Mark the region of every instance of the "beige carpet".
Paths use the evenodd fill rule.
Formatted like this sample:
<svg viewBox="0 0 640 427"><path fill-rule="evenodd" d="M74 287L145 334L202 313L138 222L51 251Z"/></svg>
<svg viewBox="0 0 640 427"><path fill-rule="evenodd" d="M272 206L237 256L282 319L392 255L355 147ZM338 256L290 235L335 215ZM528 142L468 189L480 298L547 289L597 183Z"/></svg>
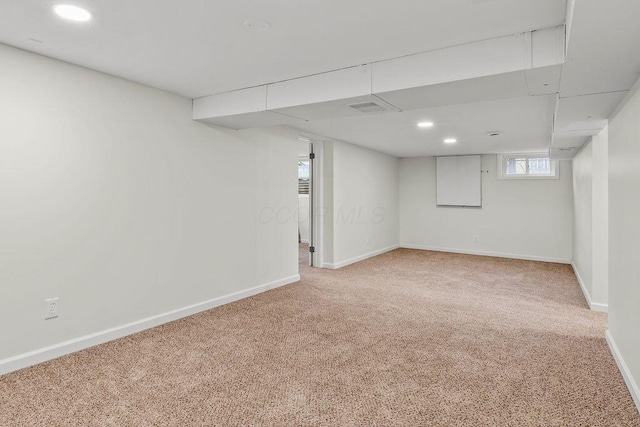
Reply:
<svg viewBox="0 0 640 427"><path fill-rule="evenodd" d="M606 316L588 310L570 266L408 250L398 250L336 271L303 269L301 282L0 378L0 426L256 426L640 426L640 418L605 342Z"/></svg>
<svg viewBox="0 0 640 427"><path fill-rule="evenodd" d="M302 268L303 267L308 267L309 263L309 244L299 243L299 254L298 261Z"/></svg>

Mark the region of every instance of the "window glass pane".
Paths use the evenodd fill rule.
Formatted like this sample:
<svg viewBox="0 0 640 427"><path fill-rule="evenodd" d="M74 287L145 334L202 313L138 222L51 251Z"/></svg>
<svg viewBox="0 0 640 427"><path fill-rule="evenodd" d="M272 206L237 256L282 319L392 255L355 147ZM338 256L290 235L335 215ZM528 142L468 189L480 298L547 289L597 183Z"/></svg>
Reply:
<svg viewBox="0 0 640 427"><path fill-rule="evenodd" d="M506 162L505 169L505 175L526 175L527 171L527 159L521 158L508 158Z"/></svg>
<svg viewBox="0 0 640 427"><path fill-rule="evenodd" d="M512 154L510 155L499 155L498 158L502 163L502 169L498 173L498 178L522 179L556 178L558 177L558 168L557 161L550 159L548 155L544 154Z"/></svg>
<svg viewBox="0 0 640 427"><path fill-rule="evenodd" d="M298 161L298 190L299 194L309 194L310 181L309 178L310 174L309 173L309 161Z"/></svg>
<svg viewBox="0 0 640 427"><path fill-rule="evenodd" d="M534 175L551 175L551 163L549 158L529 158L529 174Z"/></svg>
<svg viewBox="0 0 640 427"><path fill-rule="evenodd" d="M299 161L298 164L298 175L299 179L308 179L309 177L309 161Z"/></svg>

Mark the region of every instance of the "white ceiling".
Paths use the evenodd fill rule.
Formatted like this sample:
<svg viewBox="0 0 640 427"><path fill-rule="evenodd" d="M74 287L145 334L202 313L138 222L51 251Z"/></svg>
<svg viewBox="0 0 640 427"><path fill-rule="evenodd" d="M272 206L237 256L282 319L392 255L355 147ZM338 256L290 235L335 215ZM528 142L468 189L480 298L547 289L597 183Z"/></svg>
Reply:
<svg viewBox="0 0 640 427"><path fill-rule="evenodd" d="M560 94L562 98L584 95L628 90L640 76L640 25L637 18L640 14L640 0L577 0L574 13L569 42L567 63L563 67Z"/></svg>
<svg viewBox="0 0 640 427"><path fill-rule="evenodd" d="M580 0L575 3L569 41L567 62L562 66L561 81L555 128L551 150L551 154L570 158L574 156L590 136L597 135L606 124L609 117L640 75L640 29L636 17L640 15L640 2L636 0ZM554 150L569 150L560 153Z"/></svg>
<svg viewBox="0 0 640 427"><path fill-rule="evenodd" d="M555 106L555 94L545 96L523 97L414 110L399 113L393 112L310 121L295 127L301 130L339 140L351 142L399 157L405 157L427 155L448 155L517 152L544 152L549 148L552 119ZM416 126L419 121L432 121L437 124L433 128L423 129ZM459 141L455 144L445 144L443 140L450 137L455 138ZM487 134L492 131L501 131L501 136L492 137Z"/></svg>
<svg viewBox="0 0 640 427"><path fill-rule="evenodd" d="M259 85L473 41L555 26L564 23L566 0L332 0L179 0L71 0L67 2L87 7L97 17L91 24L75 24L63 21L52 14L51 7L56 0L3 0L0 4L0 42L32 51L193 98L230 90ZM268 32L247 32L242 24L247 19L267 19L272 25Z"/></svg>
<svg viewBox="0 0 640 427"><path fill-rule="evenodd" d="M51 8L58 0L4 0L0 2L0 42L152 86L192 98L279 81L520 32L553 27L565 23L567 0L351 0L347 1L325 0L177 0L67 0L94 11L95 21L87 25L64 22L53 15ZM405 112L316 119L305 122L292 119L292 125L309 134L343 140L402 157L429 155L540 151L571 148L559 154L570 158L590 135L598 133L617 104L640 75L640 27L635 20L640 14L640 0L576 0L571 26L567 64L548 68L549 76L519 73L469 81L463 85L440 85L421 90L402 91L386 100L400 104ZM247 19L266 19L272 24L268 32L247 32L242 25ZM427 118L437 123L434 129L416 129L416 122ZM527 96L521 88L539 85L535 92L545 96ZM442 140L452 135L460 141L454 145L445 145ZM497 130L503 132L500 137L487 137L487 132ZM255 125L268 125L260 115Z"/></svg>

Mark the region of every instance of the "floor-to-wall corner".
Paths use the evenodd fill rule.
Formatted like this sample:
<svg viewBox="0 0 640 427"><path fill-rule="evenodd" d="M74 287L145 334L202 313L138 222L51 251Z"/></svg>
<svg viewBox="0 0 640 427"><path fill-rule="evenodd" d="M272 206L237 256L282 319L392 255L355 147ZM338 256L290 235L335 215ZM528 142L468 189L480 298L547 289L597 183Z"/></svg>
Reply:
<svg viewBox="0 0 640 427"><path fill-rule="evenodd" d="M336 269L398 248L398 225L399 217L398 194L399 190L398 173L399 158L340 141L327 141L325 147L324 155L325 169L324 175L325 215L325 255L324 267Z"/></svg>
<svg viewBox="0 0 640 427"><path fill-rule="evenodd" d="M497 178L498 159L493 155L482 155L482 208L442 207L436 205L436 157L405 158L400 160L400 246L409 248L463 253L564 263L570 263L572 241L572 164L567 161L560 162L559 179L543 180L501 180Z"/></svg>
<svg viewBox="0 0 640 427"><path fill-rule="evenodd" d="M3 325L0 350L0 373L161 323L244 296L297 280L296 192L297 131L281 127L238 131L206 126L191 119L192 100L0 44L3 77L0 81L0 112L3 118L0 134L0 191L4 208L0 210L0 252L4 266L0 271L0 321ZM57 316L45 321L45 299L59 298Z"/></svg>
<svg viewBox="0 0 640 427"><path fill-rule="evenodd" d="M593 136L573 159L574 232L572 265L588 304L590 308L596 311L607 312L608 308L608 128L605 128L599 135Z"/></svg>
<svg viewBox="0 0 640 427"><path fill-rule="evenodd" d="M609 264L609 206L608 185L609 181L608 154L609 147L608 127L604 127L600 134L593 137L591 143L593 147L593 162L592 201L593 205L592 222L592 239L593 247L592 251L593 261L593 299L594 309L606 312L608 308L609 280L608 274Z"/></svg>

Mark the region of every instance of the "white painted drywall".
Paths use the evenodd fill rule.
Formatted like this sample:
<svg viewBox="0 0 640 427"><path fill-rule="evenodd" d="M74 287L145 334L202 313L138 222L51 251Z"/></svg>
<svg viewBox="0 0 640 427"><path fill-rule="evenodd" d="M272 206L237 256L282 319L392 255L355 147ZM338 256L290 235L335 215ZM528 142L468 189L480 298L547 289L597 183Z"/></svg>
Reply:
<svg viewBox="0 0 640 427"><path fill-rule="evenodd" d="M608 127L598 135L593 137L573 159L574 203L574 233L573 264L590 307L595 310L607 312L608 293Z"/></svg>
<svg viewBox="0 0 640 427"><path fill-rule="evenodd" d="M593 212L593 155L592 144L588 143L573 159L574 224L573 247L573 264L587 300L591 303L593 292L593 222L592 218Z"/></svg>
<svg viewBox="0 0 640 427"><path fill-rule="evenodd" d="M606 312L608 304L608 294L609 280L608 276L609 262L609 197L608 193L609 177L608 156L609 144L608 125L600 134L592 138L593 172L593 178L592 182L593 192L592 198L593 208L592 220L593 224L592 238L593 244L592 254L593 258L593 286L592 301L593 307Z"/></svg>
<svg viewBox="0 0 640 427"><path fill-rule="evenodd" d="M314 212L317 216L317 220L322 222L323 235L322 238L323 243L322 250L323 267L333 268L334 264L334 221L333 217L334 201L334 141L323 141L322 172L322 185L323 189L322 196L322 207Z"/></svg>
<svg viewBox="0 0 640 427"><path fill-rule="evenodd" d="M297 132L282 128L236 132L210 128L191 120L191 100L9 47L0 44L0 359L30 351L250 288L297 275L297 221L292 219L298 203L296 190ZM44 299L59 296L59 319L44 321Z"/></svg>
<svg viewBox="0 0 640 427"><path fill-rule="evenodd" d="M332 239L325 239L325 245L331 244L333 248L325 250L325 266L332 268L338 268L397 247L398 243L399 212L398 195L398 158L354 145L337 141L324 142L325 182L325 200L325 206L331 214L327 216L330 226L325 227L325 231L332 234ZM332 178L326 180L328 171L332 171Z"/></svg>
<svg viewBox="0 0 640 427"><path fill-rule="evenodd" d="M638 82L609 123L609 277L609 330L628 368L637 393L640 382L640 244L640 148L640 82ZM636 394L636 403L640 406L640 396Z"/></svg>
<svg viewBox="0 0 640 427"><path fill-rule="evenodd" d="M570 262L572 251L572 226L573 207L571 162L560 161L560 180L497 180L496 155L482 155L482 162L482 208L436 207L435 157L405 158L400 160L400 246L407 247L473 253L564 262ZM479 243L473 243L476 236Z"/></svg>

